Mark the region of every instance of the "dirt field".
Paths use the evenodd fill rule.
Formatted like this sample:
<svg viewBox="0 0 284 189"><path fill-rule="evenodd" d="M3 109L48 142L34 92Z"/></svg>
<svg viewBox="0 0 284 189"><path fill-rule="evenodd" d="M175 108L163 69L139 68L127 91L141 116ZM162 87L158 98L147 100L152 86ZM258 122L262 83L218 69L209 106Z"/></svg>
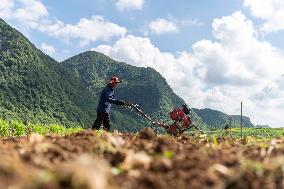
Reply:
<svg viewBox="0 0 284 189"><path fill-rule="evenodd" d="M86 131L63 137L31 135L30 137L9 139L0 141L0 189L10 188L49 189L114 189L119 188L148 189L169 188L182 189L189 188L193 189L208 188L214 188L218 189L227 188L237 189L244 188L252 188L256 189L263 188L271 189L278 188L284 188L284 141L280 139L274 139L270 141L250 143L236 140L215 138L182 136L178 138L174 138L167 136L158 136L150 129L146 129L139 134L126 134Z"/></svg>

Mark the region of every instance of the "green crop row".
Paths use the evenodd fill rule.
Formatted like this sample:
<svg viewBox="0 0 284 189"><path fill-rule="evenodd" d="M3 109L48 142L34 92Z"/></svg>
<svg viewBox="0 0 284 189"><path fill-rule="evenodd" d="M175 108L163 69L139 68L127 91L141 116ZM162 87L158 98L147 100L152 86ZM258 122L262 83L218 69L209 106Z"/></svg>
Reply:
<svg viewBox="0 0 284 189"><path fill-rule="evenodd" d="M206 132L207 135L223 136L228 136L228 137L232 136L234 138L240 138L241 136L245 137L264 138L270 138L283 137L284 135L284 128L243 128L242 133L240 128L232 128L231 130L229 129L222 129L210 130Z"/></svg>
<svg viewBox="0 0 284 189"><path fill-rule="evenodd" d="M54 124L49 125L37 124L33 124L31 123L25 124L19 121L11 121L1 120L0 118L0 136L1 138L5 138L23 136L29 135L33 133L37 133L43 135L53 134L60 135L68 134L80 131L83 129L79 127L67 128L62 125Z"/></svg>

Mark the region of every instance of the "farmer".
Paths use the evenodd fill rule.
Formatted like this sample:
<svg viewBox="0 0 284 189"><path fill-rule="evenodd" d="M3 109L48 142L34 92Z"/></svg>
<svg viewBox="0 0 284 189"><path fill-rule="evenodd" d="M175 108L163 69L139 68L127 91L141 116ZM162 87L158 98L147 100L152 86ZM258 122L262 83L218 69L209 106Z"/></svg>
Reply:
<svg viewBox="0 0 284 189"><path fill-rule="evenodd" d="M106 87L102 90L99 102L97 109L97 117L93 125L92 124L92 129L99 130L101 125L102 124L103 124L104 130L109 131L110 129L110 112L111 104L114 104L122 106L127 104L124 101L120 100L116 100L114 97L114 90L117 84L122 82L115 76L113 76L109 81Z"/></svg>

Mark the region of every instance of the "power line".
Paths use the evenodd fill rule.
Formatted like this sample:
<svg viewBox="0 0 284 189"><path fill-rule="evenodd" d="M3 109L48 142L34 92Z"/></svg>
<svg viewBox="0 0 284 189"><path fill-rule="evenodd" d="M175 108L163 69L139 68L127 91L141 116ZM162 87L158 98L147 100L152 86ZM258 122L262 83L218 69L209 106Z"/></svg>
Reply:
<svg viewBox="0 0 284 189"><path fill-rule="evenodd" d="M263 94L260 96L259 97L259 103L263 101L264 97L268 95L273 89L274 88L273 83L277 83L281 81L282 77L284 77L284 75L283 73L280 77L274 80L267 86L262 90Z"/></svg>

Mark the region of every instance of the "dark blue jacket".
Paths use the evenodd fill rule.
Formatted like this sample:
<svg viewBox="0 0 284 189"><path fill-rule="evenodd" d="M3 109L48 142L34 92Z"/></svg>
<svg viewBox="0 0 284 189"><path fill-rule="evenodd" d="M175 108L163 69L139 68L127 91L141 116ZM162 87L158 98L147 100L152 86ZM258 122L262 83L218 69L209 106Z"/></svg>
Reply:
<svg viewBox="0 0 284 189"><path fill-rule="evenodd" d="M97 109L97 111L108 113L110 112L111 104L122 105L124 105L124 102L119 100L116 100L114 97L114 89L109 85L108 85L102 90L99 102Z"/></svg>

